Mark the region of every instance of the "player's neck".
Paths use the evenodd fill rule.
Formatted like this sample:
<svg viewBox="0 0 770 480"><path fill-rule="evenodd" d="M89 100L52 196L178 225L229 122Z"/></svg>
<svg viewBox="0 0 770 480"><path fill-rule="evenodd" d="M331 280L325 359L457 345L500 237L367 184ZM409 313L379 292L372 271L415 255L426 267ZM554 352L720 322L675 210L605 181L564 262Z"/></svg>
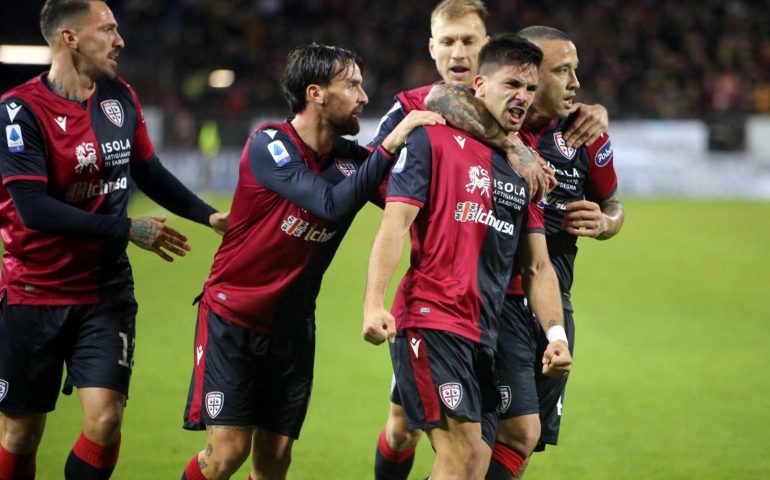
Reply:
<svg viewBox="0 0 770 480"><path fill-rule="evenodd" d="M95 91L95 82L89 77L79 72L72 63L71 59L67 56L60 55L54 57L50 70L48 73L47 78L49 85L54 92L61 97L80 102L86 101Z"/></svg>
<svg viewBox="0 0 770 480"><path fill-rule="evenodd" d="M536 131L540 130L549 124L553 119L553 118L540 113L533 107L531 107L527 115L525 122L530 129Z"/></svg>
<svg viewBox="0 0 770 480"><path fill-rule="evenodd" d="M291 124L297 132L303 142L319 155L323 155L331 151L336 135L328 129L324 127L324 123L312 117L307 110L299 113L291 120Z"/></svg>

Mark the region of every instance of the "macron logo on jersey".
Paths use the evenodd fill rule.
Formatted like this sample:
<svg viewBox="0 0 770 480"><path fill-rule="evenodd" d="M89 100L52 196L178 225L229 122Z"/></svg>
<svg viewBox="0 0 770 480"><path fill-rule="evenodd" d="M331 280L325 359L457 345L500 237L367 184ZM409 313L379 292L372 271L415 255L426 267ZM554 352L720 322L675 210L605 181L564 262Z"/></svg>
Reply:
<svg viewBox="0 0 770 480"><path fill-rule="evenodd" d="M58 116L60 117L55 117L54 119L56 123L62 130L62 131L66 133L66 127L67 117L65 116Z"/></svg>
<svg viewBox="0 0 770 480"><path fill-rule="evenodd" d="M14 102L12 102L6 105L6 106L10 121L13 122L16 116L22 107Z"/></svg>
<svg viewBox="0 0 770 480"><path fill-rule="evenodd" d="M459 202L456 207L454 216L455 220L461 223L472 222L489 226L504 234L513 235L514 231L514 224L503 220L498 219L494 216L493 212L485 210L482 206L475 202Z"/></svg>
<svg viewBox="0 0 770 480"><path fill-rule="evenodd" d="M319 231L316 225L291 215L281 224L281 230L288 235L301 238L306 241L321 243L325 242L331 239L337 232L333 230L328 232L324 227Z"/></svg>
<svg viewBox="0 0 770 480"><path fill-rule="evenodd" d="M291 161L290 155L281 140L275 140L267 145L267 149L278 167L282 167Z"/></svg>
<svg viewBox="0 0 770 480"><path fill-rule="evenodd" d="M462 150L463 149L464 149L466 138L460 135L453 135L454 138Z"/></svg>

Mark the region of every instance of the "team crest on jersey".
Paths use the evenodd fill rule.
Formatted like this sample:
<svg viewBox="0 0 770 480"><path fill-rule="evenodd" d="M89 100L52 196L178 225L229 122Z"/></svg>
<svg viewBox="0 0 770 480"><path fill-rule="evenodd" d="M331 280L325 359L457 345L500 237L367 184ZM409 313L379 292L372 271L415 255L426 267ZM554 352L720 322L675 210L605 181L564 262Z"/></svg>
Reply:
<svg viewBox="0 0 770 480"><path fill-rule="evenodd" d="M207 412L210 418L216 418L221 411L223 407L224 401L224 393L216 391L207 393L205 399L205 403Z"/></svg>
<svg viewBox="0 0 770 480"><path fill-rule="evenodd" d="M562 136L562 132L555 132L554 135L554 141L560 153L566 158L571 160L574 157L577 150L574 148L568 146Z"/></svg>
<svg viewBox="0 0 770 480"><path fill-rule="evenodd" d="M469 170L469 183L464 187L468 193L473 193L478 189L481 196L489 197L490 195L489 189L491 185L491 181L489 176L487 170L480 166L472 166Z"/></svg>
<svg viewBox="0 0 770 480"><path fill-rule="evenodd" d="M348 177L357 170L356 164L352 161L348 159L337 159L335 162L337 169L346 177Z"/></svg>
<svg viewBox="0 0 770 480"><path fill-rule="evenodd" d="M11 124L6 126L6 138L9 152L14 153L18 153L24 151L25 147L22 134L21 126L17 124Z"/></svg>
<svg viewBox="0 0 770 480"><path fill-rule="evenodd" d="M442 401L449 409L454 410L460 403L462 399L462 388L461 384L454 382L450 383L446 383L439 386L439 393Z"/></svg>
<svg viewBox="0 0 770 480"><path fill-rule="evenodd" d="M106 116L112 123L118 127L122 127L124 120L124 114L121 103L116 100L105 100L100 103L102 110Z"/></svg>
<svg viewBox="0 0 770 480"><path fill-rule="evenodd" d="M510 406L511 400L511 390L509 386L498 386L499 391L501 400L500 406L498 408L499 413L503 413L507 411Z"/></svg>
<svg viewBox="0 0 770 480"><path fill-rule="evenodd" d="M291 161L290 154L281 140L275 140L267 145L268 150L273 159L278 167L282 167Z"/></svg>
<svg viewBox="0 0 770 480"><path fill-rule="evenodd" d="M603 167L609 163L612 159L614 154L612 146L609 137L604 144L597 152L594 157L595 164L599 167Z"/></svg>
<svg viewBox="0 0 770 480"><path fill-rule="evenodd" d="M97 163L97 157L93 142L84 142L75 148L77 163L74 171L79 174L83 172L87 168L89 172L99 170Z"/></svg>
<svg viewBox="0 0 770 480"><path fill-rule="evenodd" d="M1 403L4 399L7 393L9 388L9 384L6 380L0 379L0 401Z"/></svg>

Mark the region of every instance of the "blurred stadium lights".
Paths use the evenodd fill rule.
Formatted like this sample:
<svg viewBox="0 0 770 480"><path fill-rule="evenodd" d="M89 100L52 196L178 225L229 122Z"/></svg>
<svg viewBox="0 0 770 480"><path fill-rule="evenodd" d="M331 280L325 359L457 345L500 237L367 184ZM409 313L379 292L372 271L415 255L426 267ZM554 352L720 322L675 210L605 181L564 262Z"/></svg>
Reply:
<svg viewBox="0 0 770 480"><path fill-rule="evenodd" d="M209 76L209 86L213 88L226 88L230 87L233 83L235 78L235 74L232 70L224 69L219 69L211 72Z"/></svg>
<svg viewBox="0 0 770 480"><path fill-rule="evenodd" d="M0 45L0 63L13 64L40 65L47 65L51 63L51 58L50 49L46 46L22 45Z"/></svg>

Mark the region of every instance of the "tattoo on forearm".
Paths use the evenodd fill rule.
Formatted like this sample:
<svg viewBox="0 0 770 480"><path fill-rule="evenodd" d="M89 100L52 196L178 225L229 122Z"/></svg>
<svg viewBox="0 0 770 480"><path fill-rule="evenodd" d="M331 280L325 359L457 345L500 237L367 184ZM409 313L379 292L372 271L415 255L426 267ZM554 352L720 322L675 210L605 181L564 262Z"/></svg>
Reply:
<svg viewBox="0 0 770 480"><path fill-rule="evenodd" d="M547 329L549 329L552 327L558 326L559 324L557 321L553 320L549 320L547 324Z"/></svg>
<svg viewBox="0 0 770 480"><path fill-rule="evenodd" d="M198 461L199 467L201 471L206 469L208 465L207 464L205 460L202 457L198 459Z"/></svg>
<svg viewBox="0 0 770 480"><path fill-rule="evenodd" d="M503 147L505 138L500 126L480 101L474 97L470 91L463 87L451 85L441 85L436 87L426 99L426 108L442 115L450 125L467 132L476 138L497 147Z"/></svg>
<svg viewBox="0 0 770 480"><path fill-rule="evenodd" d="M620 231L624 221L624 209L617 195L616 194L601 203L602 214L605 216L607 223L607 227L603 233L596 238L603 240L611 238Z"/></svg>
<svg viewBox="0 0 770 480"><path fill-rule="evenodd" d="M514 153L518 156L521 163L525 165L529 165L533 163L537 162L537 157L530 147L526 146L521 140L517 138L517 140L513 142L513 147Z"/></svg>

